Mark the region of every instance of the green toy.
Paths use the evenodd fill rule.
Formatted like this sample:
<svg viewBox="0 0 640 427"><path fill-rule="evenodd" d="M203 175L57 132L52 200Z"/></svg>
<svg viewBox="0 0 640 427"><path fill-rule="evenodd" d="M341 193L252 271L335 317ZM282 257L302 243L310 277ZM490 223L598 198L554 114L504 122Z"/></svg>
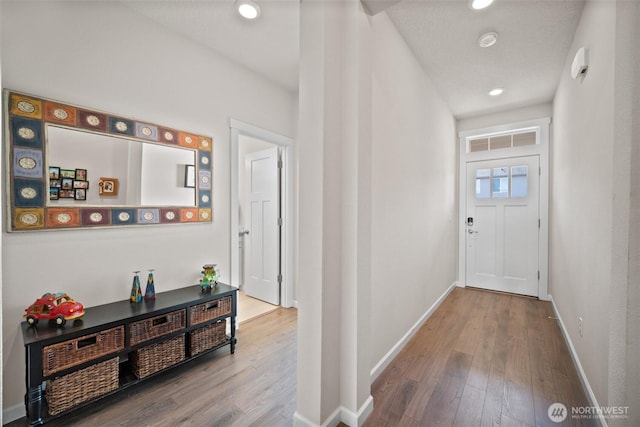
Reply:
<svg viewBox="0 0 640 427"><path fill-rule="evenodd" d="M219 270L216 268L217 264L207 264L202 267L203 269L202 273L203 275L202 279L200 280L200 284L202 288L202 291L205 291L213 289L216 286L219 275Z"/></svg>

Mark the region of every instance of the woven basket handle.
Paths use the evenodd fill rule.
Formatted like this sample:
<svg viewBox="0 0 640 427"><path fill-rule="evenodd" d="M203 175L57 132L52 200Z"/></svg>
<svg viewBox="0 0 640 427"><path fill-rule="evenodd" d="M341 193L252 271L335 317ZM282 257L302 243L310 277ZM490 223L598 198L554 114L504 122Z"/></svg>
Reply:
<svg viewBox="0 0 640 427"><path fill-rule="evenodd" d="M152 326L155 327L165 324L169 322L168 316L166 314L165 316L159 317L152 320Z"/></svg>
<svg viewBox="0 0 640 427"><path fill-rule="evenodd" d="M97 336L91 336L93 337L88 337L77 341L76 344L76 349L79 349L97 344Z"/></svg>
<svg viewBox="0 0 640 427"><path fill-rule="evenodd" d="M208 311L212 309L218 308L219 303L220 302L216 301L215 302L207 304L205 307L205 311Z"/></svg>

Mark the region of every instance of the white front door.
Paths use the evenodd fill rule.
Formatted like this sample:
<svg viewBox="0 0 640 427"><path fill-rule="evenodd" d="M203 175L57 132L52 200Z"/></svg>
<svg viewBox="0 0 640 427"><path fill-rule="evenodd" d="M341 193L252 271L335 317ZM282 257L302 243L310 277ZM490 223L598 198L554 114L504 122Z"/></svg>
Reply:
<svg viewBox="0 0 640 427"><path fill-rule="evenodd" d="M245 156L245 227L248 233L245 237L245 278L244 291L248 295L276 305L280 305L280 288L278 279L280 274L280 228L279 224L280 210L279 172L278 167L279 155L278 147L251 153Z"/></svg>
<svg viewBox="0 0 640 427"><path fill-rule="evenodd" d="M532 156L473 162L467 162L466 247L466 285L538 297L539 260L539 156Z"/></svg>

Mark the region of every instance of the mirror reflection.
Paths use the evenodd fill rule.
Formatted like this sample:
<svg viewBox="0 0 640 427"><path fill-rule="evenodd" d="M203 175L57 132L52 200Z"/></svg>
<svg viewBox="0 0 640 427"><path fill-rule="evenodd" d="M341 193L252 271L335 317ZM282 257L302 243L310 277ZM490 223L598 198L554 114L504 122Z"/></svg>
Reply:
<svg viewBox="0 0 640 427"><path fill-rule="evenodd" d="M196 192L193 184L195 177L188 174L195 174L196 154L195 150L176 146L161 145L55 126L47 124L46 129L49 194L47 206L62 206L77 205L81 202L82 206L178 206L191 207L196 206Z"/></svg>

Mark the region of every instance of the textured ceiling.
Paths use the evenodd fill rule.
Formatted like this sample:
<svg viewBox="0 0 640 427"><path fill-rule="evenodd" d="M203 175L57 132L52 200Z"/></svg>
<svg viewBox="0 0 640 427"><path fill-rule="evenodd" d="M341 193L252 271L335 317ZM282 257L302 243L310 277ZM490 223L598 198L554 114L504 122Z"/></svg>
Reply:
<svg viewBox="0 0 640 427"><path fill-rule="evenodd" d="M370 13L386 12L433 81L457 118L462 118L550 101L555 91L584 4L584 0L498 0L483 12L470 9L468 0L363 0ZM233 7L233 0L121 0L124 4L169 28L250 69L293 92L298 87L299 0L259 0L263 13L256 21L246 21L239 17ZM498 43L493 47L482 49L476 44L479 35L487 31L498 31ZM486 92L497 86L505 88L504 94L498 97L489 97Z"/></svg>
<svg viewBox="0 0 640 427"><path fill-rule="evenodd" d="M248 21L240 17L233 6L235 0L121 0L122 3L175 32L179 33L240 64L292 91L297 91L298 85L299 33L299 0L258 0L262 11L260 18L253 21Z"/></svg>
<svg viewBox="0 0 640 427"><path fill-rule="evenodd" d="M404 0L385 9L387 13L442 94L454 115L459 118L552 100L584 5L584 1L572 0L531 1L521 0L497 0L485 10L477 11L470 8L467 1L443 0ZM488 31L494 31L499 34L497 44L488 48L480 48L477 43L478 36ZM496 87L503 87L505 91L500 97L489 97L487 92Z"/></svg>

